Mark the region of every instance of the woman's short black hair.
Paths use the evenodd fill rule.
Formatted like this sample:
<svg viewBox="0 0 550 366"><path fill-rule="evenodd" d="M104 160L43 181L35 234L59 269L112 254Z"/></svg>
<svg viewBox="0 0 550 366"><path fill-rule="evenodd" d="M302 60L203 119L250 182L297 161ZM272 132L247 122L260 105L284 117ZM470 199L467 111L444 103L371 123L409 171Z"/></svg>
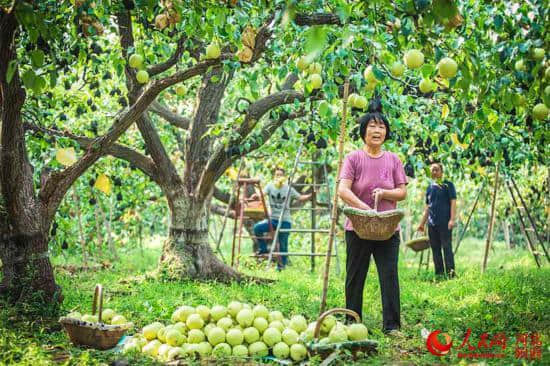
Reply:
<svg viewBox="0 0 550 366"><path fill-rule="evenodd" d="M370 101L368 108L368 113L365 114L358 119L359 127L359 135L363 141L364 140L366 133L368 123L373 120L383 122L386 128L386 133L385 140L391 139L390 132L390 126L388 121L382 113L382 106L380 98L375 98Z"/></svg>

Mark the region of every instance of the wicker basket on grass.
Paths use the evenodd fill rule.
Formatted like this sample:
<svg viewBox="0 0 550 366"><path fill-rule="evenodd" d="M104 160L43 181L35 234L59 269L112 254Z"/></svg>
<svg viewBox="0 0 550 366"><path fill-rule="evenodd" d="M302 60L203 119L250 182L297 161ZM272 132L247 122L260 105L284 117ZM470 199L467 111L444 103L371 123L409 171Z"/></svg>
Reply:
<svg viewBox="0 0 550 366"><path fill-rule="evenodd" d="M404 244L411 249L416 252L424 250L428 248L429 248L429 237L427 236L421 236L423 237L414 238Z"/></svg>
<svg viewBox="0 0 550 366"><path fill-rule="evenodd" d="M343 210L344 214L349 218L353 226L354 230L360 238L370 240L383 241L389 239L395 232L399 223L404 216L404 210L400 209L379 212L375 210L363 210L346 206Z"/></svg>
<svg viewBox="0 0 550 366"><path fill-rule="evenodd" d="M378 342L373 340L349 341L326 344L319 343L319 340L322 323L326 316L336 313L343 313L352 316L358 324L361 322L359 315L355 312L351 310L342 308L335 308L325 312L318 317L314 331L313 342L307 344L307 348L312 355L319 355L323 359L328 358L331 354L343 351L350 352L355 359L358 356L364 357L366 355L371 355L377 353Z"/></svg>
<svg viewBox="0 0 550 366"><path fill-rule="evenodd" d="M102 286L98 284L95 288L94 294L94 298L92 306L92 315L95 315L97 309L98 317L98 323L94 323L83 321L79 319L67 317L61 317L59 321L63 326L68 334L70 339L73 344L81 346L85 346L101 350L113 348L118 342L127 330L133 326L132 322L120 325L107 325L102 322L103 295Z"/></svg>

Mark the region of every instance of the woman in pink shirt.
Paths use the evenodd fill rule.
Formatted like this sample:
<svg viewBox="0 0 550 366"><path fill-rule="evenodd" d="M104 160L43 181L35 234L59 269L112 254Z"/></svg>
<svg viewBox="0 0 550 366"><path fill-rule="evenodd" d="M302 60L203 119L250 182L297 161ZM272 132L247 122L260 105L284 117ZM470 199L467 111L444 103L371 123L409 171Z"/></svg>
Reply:
<svg viewBox="0 0 550 366"><path fill-rule="evenodd" d="M382 149L383 142L390 137L390 125L382 113L382 107L379 100L372 100L369 106L369 113L359 118L359 134L364 143L363 148L352 152L345 157L340 176L339 196L347 205L365 210L373 210L377 201L378 212L395 209L398 201L406 199L406 177L402 163L396 154ZM366 240L358 237L350 221L346 220L345 229L346 249L347 253L345 290L346 296L346 307L362 315L363 293L365 281L372 255L376 264L381 291L383 322L383 331L394 334L400 327L400 301L398 273L399 234L397 230L390 239L383 241Z"/></svg>

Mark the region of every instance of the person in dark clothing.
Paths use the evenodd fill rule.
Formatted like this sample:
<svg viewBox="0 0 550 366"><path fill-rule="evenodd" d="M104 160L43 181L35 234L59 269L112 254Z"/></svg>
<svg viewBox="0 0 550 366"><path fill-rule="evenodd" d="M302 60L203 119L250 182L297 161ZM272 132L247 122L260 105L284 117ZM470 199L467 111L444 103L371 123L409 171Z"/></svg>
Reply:
<svg viewBox="0 0 550 366"><path fill-rule="evenodd" d="M430 170L433 180L428 187L426 193L426 205L422 219L417 230L421 232L425 232L425 225L428 221L428 234L432 251L435 270L436 275L446 275L452 278L455 274L455 266L452 245L452 230L455 224L456 204L456 191L453 183L447 180L443 180L443 166L439 163L434 163L430 165Z"/></svg>

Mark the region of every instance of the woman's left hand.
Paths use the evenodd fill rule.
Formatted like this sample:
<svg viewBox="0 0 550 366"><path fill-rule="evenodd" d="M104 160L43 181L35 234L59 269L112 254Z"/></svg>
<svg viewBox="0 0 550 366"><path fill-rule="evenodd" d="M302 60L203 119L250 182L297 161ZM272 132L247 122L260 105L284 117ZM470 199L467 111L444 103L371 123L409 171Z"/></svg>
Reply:
<svg viewBox="0 0 550 366"><path fill-rule="evenodd" d="M375 188L373 191L374 200L376 204L377 205L384 197L386 190L381 188Z"/></svg>

